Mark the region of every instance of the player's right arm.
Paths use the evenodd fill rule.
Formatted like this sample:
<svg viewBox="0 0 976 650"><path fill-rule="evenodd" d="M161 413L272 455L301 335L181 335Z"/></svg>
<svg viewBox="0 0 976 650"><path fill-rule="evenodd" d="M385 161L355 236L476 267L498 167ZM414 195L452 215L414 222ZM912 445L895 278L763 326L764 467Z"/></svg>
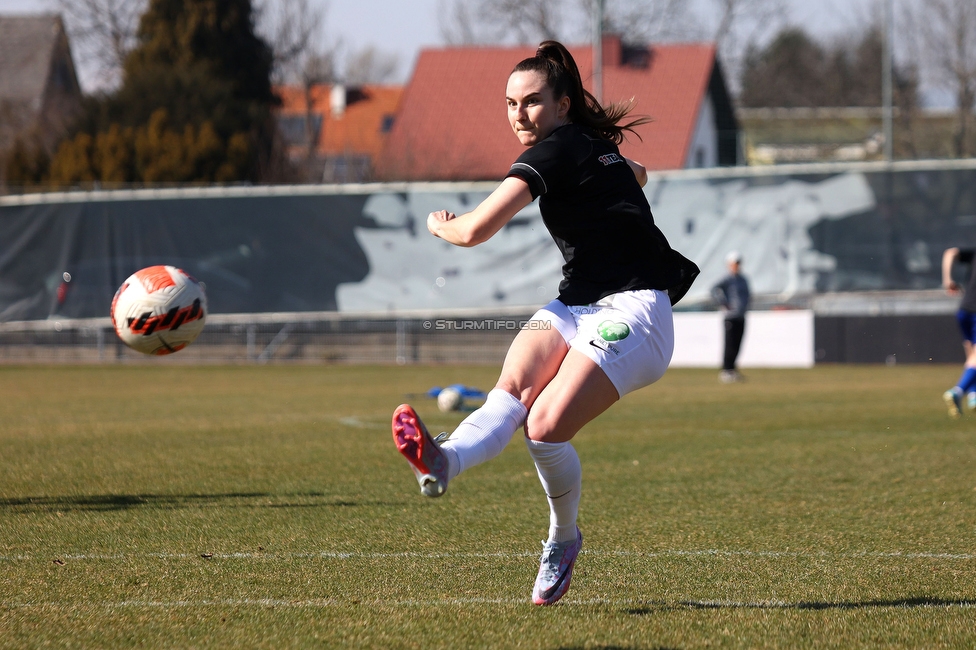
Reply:
<svg viewBox="0 0 976 650"><path fill-rule="evenodd" d="M716 285L711 290L712 297L720 308L724 309L728 309L727 281L725 280Z"/></svg>
<svg viewBox="0 0 976 650"><path fill-rule="evenodd" d="M430 232L436 236L458 246L471 247L488 240L516 215L519 211L530 203L533 198L527 182L518 177L508 177L473 211L458 216L444 210L430 213L427 219L427 225Z"/></svg>
<svg viewBox="0 0 976 650"><path fill-rule="evenodd" d="M945 250L942 259L942 285L948 294L953 295L960 293L960 287L952 278L951 272L953 264L958 257L960 252L959 247L953 247Z"/></svg>

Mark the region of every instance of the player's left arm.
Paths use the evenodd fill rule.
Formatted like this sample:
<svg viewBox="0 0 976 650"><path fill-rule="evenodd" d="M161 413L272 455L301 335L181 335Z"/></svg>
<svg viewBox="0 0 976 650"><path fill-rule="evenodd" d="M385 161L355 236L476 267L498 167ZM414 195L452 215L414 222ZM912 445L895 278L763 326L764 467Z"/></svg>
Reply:
<svg viewBox="0 0 976 650"><path fill-rule="evenodd" d="M628 158L624 159L635 175L641 187L646 185L648 178L646 168L639 163Z"/></svg>
<svg viewBox="0 0 976 650"><path fill-rule="evenodd" d="M530 203L533 198L528 185L524 180L516 177L508 177L474 210L459 216L444 210L433 212L428 215L427 222L428 230L434 235L455 245L466 247L474 246L488 240L516 215L519 211Z"/></svg>

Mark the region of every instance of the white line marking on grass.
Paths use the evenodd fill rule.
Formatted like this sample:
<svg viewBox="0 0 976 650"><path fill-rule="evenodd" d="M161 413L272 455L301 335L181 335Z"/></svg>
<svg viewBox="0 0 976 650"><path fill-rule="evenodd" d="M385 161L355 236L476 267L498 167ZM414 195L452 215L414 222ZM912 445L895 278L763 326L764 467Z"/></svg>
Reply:
<svg viewBox="0 0 976 650"><path fill-rule="evenodd" d="M114 602L88 602L64 603L53 602L37 603L1 603L0 608L19 609L44 609L105 608L109 609L140 608L165 608L242 607L246 606L272 608L276 607L297 608L322 608L342 606L373 606L397 608L408 607L462 606L476 604L503 605L520 605L530 603L529 599L452 598L433 600L419 600L415 599L393 600L358 601L331 599L313 599L291 600L266 598L268 599L242 599L155 601L129 600Z"/></svg>
<svg viewBox="0 0 976 650"><path fill-rule="evenodd" d="M208 553L166 553L64 554L57 556L64 560L87 561L118 561L145 558L163 559L252 560L331 559L339 560L362 559L457 559L476 558L515 559L539 556L539 552L503 552L491 553L453 552L351 552L333 551L287 552L258 552ZM678 557L753 557L786 558L874 558L968 560L976 559L976 554L968 553L903 552L899 551L883 552L868 551L834 552L764 551L707 549L701 550L623 551L606 551L585 549L581 554L596 557L626 557L649 558ZM49 558L27 555L0 556L0 561L15 562Z"/></svg>
<svg viewBox="0 0 976 650"><path fill-rule="evenodd" d="M763 551L706 549L694 551L671 550L642 552L638 551L610 551L606 552L582 550L583 554L646 557L677 557L686 556L690 557L705 556L728 557L742 556L747 557L794 557L798 558L841 557L898 558L915 559L959 559L963 560L976 559L976 554L966 553L899 552L901 551L887 552L855 551L851 552L815 552L811 553L787 551Z"/></svg>

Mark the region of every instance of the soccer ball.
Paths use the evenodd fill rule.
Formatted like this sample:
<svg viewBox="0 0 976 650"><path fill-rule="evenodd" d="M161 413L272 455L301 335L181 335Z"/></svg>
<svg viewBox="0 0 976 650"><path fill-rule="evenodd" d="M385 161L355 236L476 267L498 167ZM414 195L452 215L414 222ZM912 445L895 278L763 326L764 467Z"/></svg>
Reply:
<svg viewBox="0 0 976 650"><path fill-rule="evenodd" d="M447 412L456 411L460 409L463 403L463 397L460 391L453 387L448 387L441 390L437 397L437 402L439 410L443 412Z"/></svg>
<svg viewBox="0 0 976 650"><path fill-rule="evenodd" d="M131 275L119 288L112 302L111 315L115 331L123 342L136 351L150 355L164 355L179 351L194 341L203 329L206 317L207 301L203 288L199 282L181 270L172 266L159 265L145 268Z"/></svg>

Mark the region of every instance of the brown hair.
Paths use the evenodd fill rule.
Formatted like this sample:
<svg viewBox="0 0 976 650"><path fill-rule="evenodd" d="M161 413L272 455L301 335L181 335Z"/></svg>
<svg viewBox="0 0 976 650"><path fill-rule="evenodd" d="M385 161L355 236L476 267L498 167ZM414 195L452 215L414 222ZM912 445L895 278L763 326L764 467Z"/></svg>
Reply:
<svg viewBox="0 0 976 650"><path fill-rule="evenodd" d="M566 47L557 41L548 40L541 43L534 56L523 60L516 65L512 72L536 71L542 73L557 99L567 95L570 100L569 118L573 123L589 127L595 131L603 138L619 144L624 140L624 131L630 131L639 137L634 127L651 122L651 118L644 116L639 117L625 124L619 123L633 110L633 102L611 104L605 107L589 92L583 86L582 79L574 59Z"/></svg>

